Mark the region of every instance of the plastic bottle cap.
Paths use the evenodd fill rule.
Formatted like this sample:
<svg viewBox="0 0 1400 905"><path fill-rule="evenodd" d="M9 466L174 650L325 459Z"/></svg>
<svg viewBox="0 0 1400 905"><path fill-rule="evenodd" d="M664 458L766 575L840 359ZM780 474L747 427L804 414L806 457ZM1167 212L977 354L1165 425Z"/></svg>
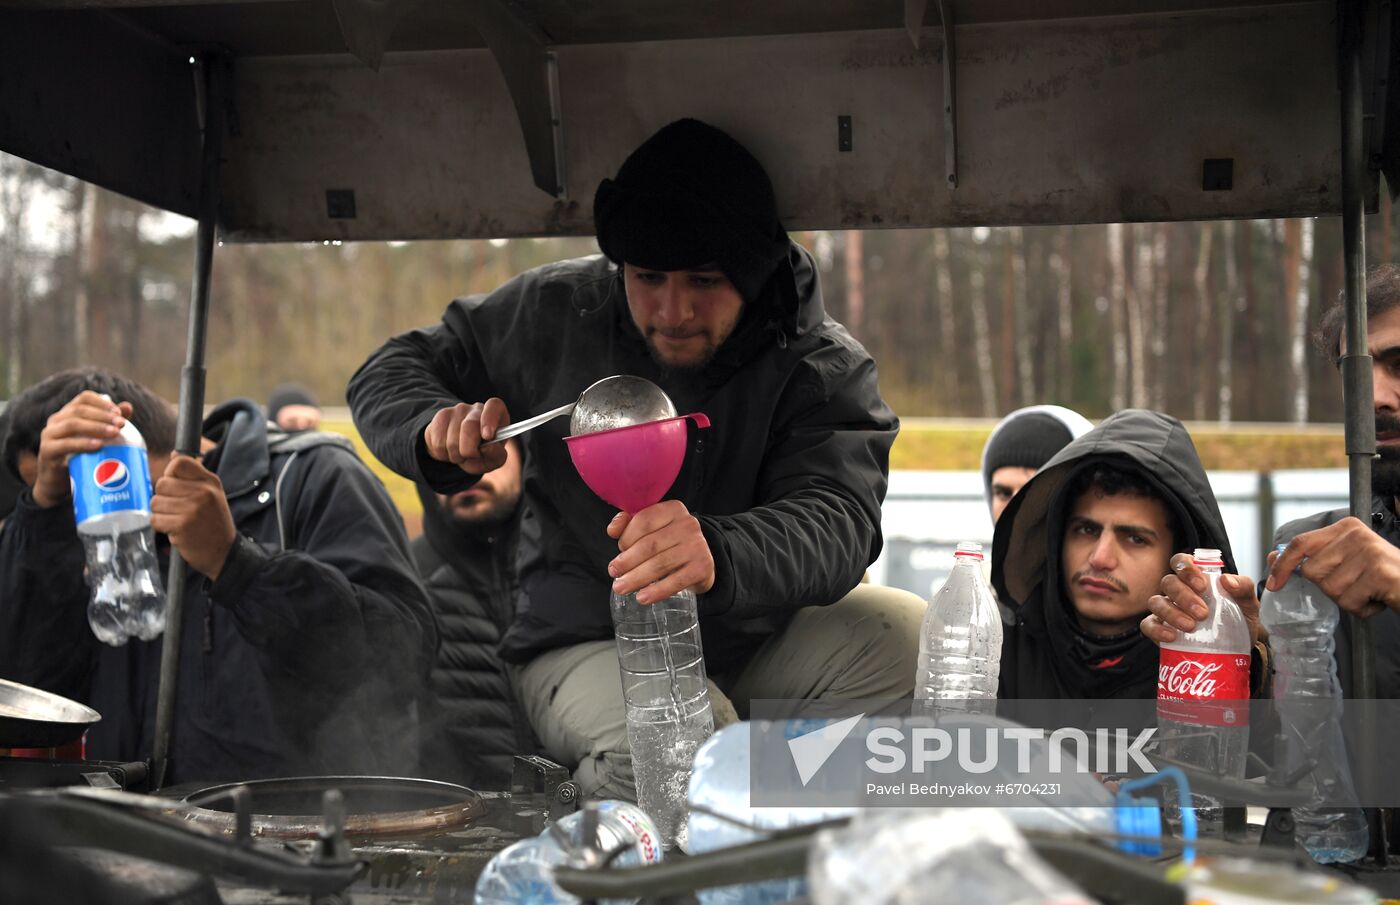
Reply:
<svg viewBox="0 0 1400 905"><path fill-rule="evenodd" d="M1197 566L1219 566L1223 567L1223 557L1220 549L1202 548L1197 548L1193 554L1193 560Z"/></svg>
<svg viewBox="0 0 1400 905"><path fill-rule="evenodd" d="M955 552L955 557L964 557L979 560L983 559L982 544L974 542L958 542Z"/></svg>
<svg viewBox="0 0 1400 905"><path fill-rule="evenodd" d="M1161 839L1161 811L1159 806L1147 799L1130 798L1131 804L1120 804L1116 806L1115 813L1116 830L1121 835ZM1118 841L1118 847L1126 853L1154 857L1161 855L1161 846L1146 839L1130 840Z"/></svg>

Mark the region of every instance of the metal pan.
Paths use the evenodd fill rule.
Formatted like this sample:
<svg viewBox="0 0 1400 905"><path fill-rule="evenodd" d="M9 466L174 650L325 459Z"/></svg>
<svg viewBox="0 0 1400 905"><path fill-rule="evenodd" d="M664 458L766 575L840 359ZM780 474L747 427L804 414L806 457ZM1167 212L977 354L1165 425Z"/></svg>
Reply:
<svg viewBox="0 0 1400 905"><path fill-rule="evenodd" d="M95 710L64 697L14 682L0 679L0 748L34 747L41 748L63 745L78 738L88 727L102 719Z"/></svg>

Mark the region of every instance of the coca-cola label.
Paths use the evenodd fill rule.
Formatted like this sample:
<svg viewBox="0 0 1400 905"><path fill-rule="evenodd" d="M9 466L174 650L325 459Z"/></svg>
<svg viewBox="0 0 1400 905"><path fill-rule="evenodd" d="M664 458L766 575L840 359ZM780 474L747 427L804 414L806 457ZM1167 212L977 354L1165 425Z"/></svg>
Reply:
<svg viewBox="0 0 1400 905"><path fill-rule="evenodd" d="M1158 693L1158 719L1202 725L1235 726L1248 724L1248 711L1250 658L1249 654L1192 652L1163 648L1160 652Z"/></svg>

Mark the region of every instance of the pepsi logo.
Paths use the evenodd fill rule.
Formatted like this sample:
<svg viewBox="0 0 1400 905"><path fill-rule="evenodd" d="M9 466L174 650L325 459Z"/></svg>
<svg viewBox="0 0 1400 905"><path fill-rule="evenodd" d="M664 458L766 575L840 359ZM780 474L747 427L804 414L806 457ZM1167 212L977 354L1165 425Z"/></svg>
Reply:
<svg viewBox="0 0 1400 905"><path fill-rule="evenodd" d="M93 481L99 489L106 491L118 491L124 489L130 481L130 474L126 464L118 459L108 458L98 463L93 473Z"/></svg>

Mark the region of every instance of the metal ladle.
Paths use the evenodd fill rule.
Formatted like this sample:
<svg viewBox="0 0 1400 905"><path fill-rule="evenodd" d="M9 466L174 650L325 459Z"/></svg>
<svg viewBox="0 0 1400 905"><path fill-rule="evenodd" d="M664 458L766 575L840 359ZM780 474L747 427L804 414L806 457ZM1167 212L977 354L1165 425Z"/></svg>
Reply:
<svg viewBox="0 0 1400 905"><path fill-rule="evenodd" d="M678 413L666 393L646 379L629 375L614 375L595 382L584 390L576 401L502 428L493 439L482 443L483 447L499 443L524 433L557 417L570 414L570 433L574 436L675 417Z"/></svg>

